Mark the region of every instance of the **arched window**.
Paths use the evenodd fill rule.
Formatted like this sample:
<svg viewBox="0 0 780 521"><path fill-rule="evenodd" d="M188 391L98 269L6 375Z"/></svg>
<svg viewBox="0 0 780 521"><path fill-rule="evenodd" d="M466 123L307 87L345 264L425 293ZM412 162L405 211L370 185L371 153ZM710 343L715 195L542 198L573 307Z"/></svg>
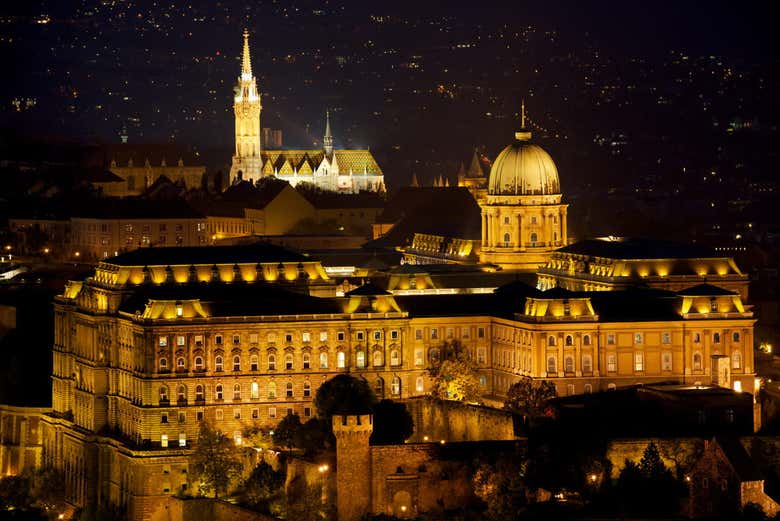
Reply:
<svg viewBox="0 0 780 521"><path fill-rule="evenodd" d="M235 383L233 389L233 399L234 401L241 400L241 385L237 383Z"/></svg>
<svg viewBox="0 0 780 521"><path fill-rule="evenodd" d="M240 371L241 369L241 364L240 357L239 355L235 355L234 357L233 355L233 371Z"/></svg>
<svg viewBox="0 0 780 521"><path fill-rule="evenodd" d="M416 348L414 352L414 360L415 366L423 366L424 364L424 353L423 349Z"/></svg>
<svg viewBox="0 0 780 521"><path fill-rule="evenodd" d="M721 341L721 336L719 332L715 332L713 335L713 342L716 343L720 343Z"/></svg>
<svg viewBox="0 0 780 521"><path fill-rule="evenodd" d="M293 397L294 393L293 392L293 383L291 382L287 382L285 387L285 391L286 397Z"/></svg>
<svg viewBox="0 0 780 521"><path fill-rule="evenodd" d="M432 348L429 353L431 363L435 365L439 364L440 358L440 352L438 348Z"/></svg>
<svg viewBox="0 0 780 521"><path fill-rule="evenodd" d="M585 384L584 387L584 394L591 394L592 392L592 385L590 384Z"/></svg>
<svg viewBox="0 0 780 521"><path fill-rule="evenodd" d="M568 373L570 373L574 372L574 358L570 356L566 356L564 362L564 371Z"/></svg>
<svg viewBox="0 0 780 521"><path fill-rule="evenodd" d="M252 382L250 386L250 399L258 399L259 397L259 386L257 382Z"/></svg>
<svg viewBox="0 0 780 521"><path fill-rule="evenodd" d="M293 357L292 353L286 353L285 356L285 369L289 370L293 369Z"/></svg>
<svg viewBox="0 0 780 521"><path fill-rule="evenodd" d="M196 356L194 360L194 362L195 370L198 371L203 370L204 366L203 365L203 358L200 356Z"/></svg>
<svg viewBox="0 0 780 521"><path fill-rule="evenodd" d="M276 359L275 354L269 354L268 357L268 369L271 370L275 370L276 368Z"/></svg>
<svg viewBox="0 0 780 521"><path fill-rule="evenodd" d="M530 242L533 244L537 243L538 237L537 233L534 232L530 234Z"/></svg>
<svg viewBox="0 0 780 521"><path fill-rule="evenodd" d="M390 351L390 365L393 366L397 366L401 364L400 350L394 349Z"/></svg>
<svg viewBox="0 0 780 521"><path fill-rule="evenodd" d="M701 371L702 369L702 354L697 352L693 354L693 370L696 371Z"/></svg>
<svg viewBox="0 0 780 521"><path fill-rule="evenodd" d="M614 383L609 383L608 386L608 390L610 391L614 391L616 388L616 384Z"/></svg>
<svg viewBox="0 0 780 521"><path fill-rule="evenodd" d="M223 399L223 388L222 384L217 384L215 387L215 400L220 401L224 400Z"/></svg>
<svg viewBox="0 0 780 521"><path fill-rule="evenodd" d="M168 362L166 357L161 357L159 360L159 370L162 371L167 371L168 369Z"/></svg>
<svg viewBox="0 0 780 521"><path fill-rule="evenodd" d="M185 385L182 384L178 386L177 393L177 399L180 403L187 400L187 390Z"/></svg>
<svg viewBox="0 0 780 521"><path fill-rule="evenodd" d="M557 364L556 357L554 356L549 356L547 359L547 373L549 374L553 374L557 372Z"/></svg>
<svg viewBox="0 0 780 521"><path fill-rule="evenodd" d="M177 371L181 371L185 369L185 359L182 357L178 357L176 361L177 367Z"/></svg>
<svg viewBox="0 0 780 521"><path fill-rule="evenodd" d="M277 390L276 389L276 385L274 381L270 381L268 385L268 398L271 399L275 399L276 397Z"/></svg>
<svg viewBox="0 0 780 521"><path fill-rule="evenodd" d="M740 351L736 350L732 353L732 369L737 370L741 370L742 368L742 356Z"/></svg>
<svg viewBox="0 0 780 521"><path fill-rule="evenodd" d="M321 352L319 358L319 364L321 369L326 369L328 366L328 356L326 352Z"/></svg>
<svg viewBox="0 0 780 521"><path fill-rule="evenodd" d="M203 385L197 384L195 390L195 397L196 401L203 401L205 400L204 389Z"/></svg>
<svg viewBox="0 0 780 521"><path fill-rule="evenodd" d="M310 397L311 395L311 384L308 382L304 382L303 387L303 396L306 397Z"/></svg>
<svg viewBox="0 0 780 521"><path fill-rule="evenodd" d="M303 369L309 369L310 367L310 354L308 353L303 353L302 358Z"/></svg>
<svg viewBox="0 0 780 521"><path fill-rule="evenodd" d="M504 241L504 243L508 245L510 242L510 235L509 233L505 233L503 237Z"/></svg>
<svg viewBox="0 0 780 521"><path fill-rule="evenodd" d="M380 376L375 382L375 388L374 388L376 396L381 399L384 398L384 381Z"/></svg>
<svg viewBox="0 0 780 521"><path fill-rule="evenodd" d="M572 346L573 344L573 339L572 335L566 335L565 340L565 345L568 346Z"/></svg>
<svg viewBox="0 0 780 521"><path fill-rule="evenodd" d="M159 388L159 401L162 402L168 402L169 400L169 391L167 386L164 385Z"/></svg>
<svg viewBox="0 0 780 521"><path fill-rule="evenodd" d="M337 353L337 367L340 368L345 368L346 364L346 359L345 354L342 350Z"/></svg>
<svg viewBox="0 0 780 521"><path fill-rule="evenodd" d="M222 356L216 356L215 359L215 371L219 372L223 371L223 360Z"/></svg>
<svg viewBox="0 0 780 521"><path fill-rule="evenodd" d="M556 344L556 339L554 335L550 335L549 337L548 335L548 346L555 346Z"/></svg>
<svg viewBox="0 0 780 521"><path fill-rule="evenodd" d="M423 376L418 376L416 379L416 383L415 387L417 392L420 393L424 391L424 380Z"/></svg>
<svg viewBox="0 0 780 521"><path fill-rule="evenodd" d="M480 375L479 378L480 387L485 388L487 387L487 377L484 375Z"/></svg>
<svg viewBox="0 0 780 521"><path fill-rule="evenodd" d="M584 355L582 358L582 369L583 373L591 373L592 371L592 359L591 355Z"/></svg>
<svg viewBox="0 0 780 521"><path fill-rule="evenodd" d="M740 333L738 332L734 332L732 335L732 341L735 342L739 342L740 340Z"/></svg>
<svg viewBox="0 0 780 521"><path fill-rule="evenodd" d="M375 350L373 354L373 365L375 366L379 366L383 365L383 360L382 351L380 350Z"/></svg>
<svg viewBox="0 0 780 521"><path fill-rule="evenodd" d="M587 334L583 336L583 345L587 346L591 345L591 339L590 335L587 335Z"/></svg>
<svg viewBox="0 0 780 521"><path fill-rule="evenodd" d="M401 382L400 378L396 376L397 377L393 377L391 387L391 391L392 395L397 396L401 395Z"/></svg>
<svg viewBox="0 0 780 521"><path fill-rule="evenodd" d="M257 371L259 368L259 359L258 355L254 354L250 356L250 370L253 371Z"/></svg>
<svg viewBox="0 0 780 521"><path fill-rule="evenodd" d="M365 352L363 351L358 351L356 354L356 366L359 368L364 368L365 366Z"/></svg>

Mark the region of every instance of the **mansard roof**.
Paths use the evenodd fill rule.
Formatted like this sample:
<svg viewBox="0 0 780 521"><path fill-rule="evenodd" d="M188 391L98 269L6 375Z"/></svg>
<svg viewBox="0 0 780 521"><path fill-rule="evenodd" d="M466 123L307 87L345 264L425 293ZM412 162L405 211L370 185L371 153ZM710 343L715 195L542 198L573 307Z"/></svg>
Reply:
<svg viewBox="0 0 780 521"><path fill-rule="evenodd" d="M639 238L621 238L616 240L598 239L584 240L559 249L558 252L614 259L683 259L724 257L711 248L697 244L679 243L671 241Z"/></svg>
<svg viewBox="0 0 780 521"><path fill-rule="evenodd" d="M105 263L121 266L164 266L187 265L222 264L265 263L288 262L314 262L310 258L286 248L266 242L256 242L258 243L226 246L180 247L163 247L141 248L107 259Z"/></svg>

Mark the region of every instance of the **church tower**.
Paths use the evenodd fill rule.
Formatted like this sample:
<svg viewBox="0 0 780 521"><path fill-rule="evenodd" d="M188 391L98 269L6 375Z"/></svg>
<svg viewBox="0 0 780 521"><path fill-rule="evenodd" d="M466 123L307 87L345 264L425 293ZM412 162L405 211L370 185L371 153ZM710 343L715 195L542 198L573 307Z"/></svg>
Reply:
<svg viewBox="0 0 780 521"><path fill-rule="evenodd" d="M250 35L245 28L243 35L244 39L243 47L241 75L235 88L234 106L235 124L235 152L232 159L230 174L230 180L231 184L239 177L239 172L244 180L257 181L261 176L262 163L261 152L261 131L260 122L261 102L256 83L256 79L252 73L248 39Z"/></svg>
<svg viewBox="0 0 780 521"><path fill-rule="evenodd" d="M537 145L531 143L532 134L526 127L525 107L523 102L521 110L521 130L515 133L515 140L498 155L491 168L486 198L480 202L482 217L482 243L480 255L481 262L495 264L505 269L533 271L546 262L553 251L567 245L567 204L563 204L557 167L547 152Z"/></svg>
<svg viewBox="0 0 780 521"><path fill-rule="evenodd" d="M329 111L326 111L326 125L325 132L323 140L323 146L325 153L328 157L332 156L333 150L333 138L331 132L330 122L329 117Z"/></svg>

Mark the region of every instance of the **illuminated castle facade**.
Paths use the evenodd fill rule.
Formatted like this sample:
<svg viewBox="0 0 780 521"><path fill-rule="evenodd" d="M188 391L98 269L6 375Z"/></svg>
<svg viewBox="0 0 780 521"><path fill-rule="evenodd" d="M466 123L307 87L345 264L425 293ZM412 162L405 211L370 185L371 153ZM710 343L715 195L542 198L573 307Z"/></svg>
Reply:
<svg viewBox="0 0 780 521"><path fill-rule="evenodd" d="M260 117L262 108L260 97L252 71L247 31L245 30L242 59L242 67L234 100L235 132L235 150L230 171L230 183L240 179L256 182L262 177L273 176L288 182L293 186L304 182L312 184L325 190L344 193L357 193L361 191L381 192L385 190L384 175L370 150L348 150L335 148L330 123L330 116L327 112L322 149L262 149Z"/></svg>
<svg viewBox="0 0 780 521"><path fill-rule="evenodd" d="M525 109L523 104L520 131L515 133L515 140L498 155L491 168L486 198L480 202L482 210L482 244L480 254L480 262L498 265L505 269L532 271L546 263L553 251L567 244L567 204L563 204L557 168L549 154L539 146L531 143L531 132L525 129Z"/></svg>

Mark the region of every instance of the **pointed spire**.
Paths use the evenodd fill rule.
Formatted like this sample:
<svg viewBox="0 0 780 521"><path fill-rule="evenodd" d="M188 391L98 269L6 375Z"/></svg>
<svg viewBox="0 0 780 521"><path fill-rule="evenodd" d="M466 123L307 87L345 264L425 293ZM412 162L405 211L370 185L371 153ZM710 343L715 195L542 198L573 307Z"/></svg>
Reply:
<svg viewBox="0 0 780 521"><path fill-rule="evenodd" d="M524 97L521 100L521 127L519 131L515 132L515 139L518 141L528 141L531 139L532 135L530 131L526 129L526 115Z"/></svg>
<svg viewBox="0 0 780 521"><path fill-rule="evenodd" d="M252 75L251 61L250 56L249 45L248 41L249 35L248 29L244 29L243 35L244 41L243 45L242 64L242 77L250 78Z"/></svg>
<svg viewBox="0 0 780 521"><path fill-rule="evenodd" d="M330 122L329 117L329 110L326 110L326 123L325 134L323 140L323 144L326 154L330 155L333 151L333 140L331 132Z"/></svg>

